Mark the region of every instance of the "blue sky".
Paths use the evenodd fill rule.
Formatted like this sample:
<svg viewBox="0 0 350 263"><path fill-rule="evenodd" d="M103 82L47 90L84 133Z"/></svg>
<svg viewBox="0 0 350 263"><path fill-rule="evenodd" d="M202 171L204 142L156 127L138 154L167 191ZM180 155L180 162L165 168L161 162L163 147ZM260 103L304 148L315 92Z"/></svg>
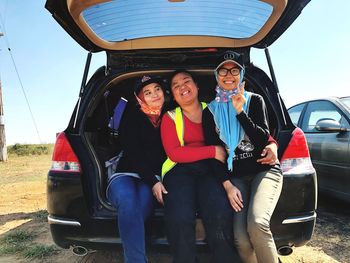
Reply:
<svg viewBox="0 0 350 263"><path fill-rule="evenodd" d="M2 84L5 128L7 145L18 143L50 143L55 141L55 134L65 129L77 100L87 53L59 26L44 7L45 1L1 0L0 5L1 24L0 31L6 35L0 38L0 76ZM309 99L327 96L343 96L350 95L349 89L350 77L350 51L348 47L350 42L350 0L339 0L333 1L331 6L329 1L312 0L292 26L269 48L280 91L287 107L299 102ZM253 62L262 68L267 69L263 50L253 50L251 57ZM89 74L105 63L105 53L93 55ZM35 127L10 55L12 54L38 129L39 137ZM11 47L11 53L7 50Z"/></svg>

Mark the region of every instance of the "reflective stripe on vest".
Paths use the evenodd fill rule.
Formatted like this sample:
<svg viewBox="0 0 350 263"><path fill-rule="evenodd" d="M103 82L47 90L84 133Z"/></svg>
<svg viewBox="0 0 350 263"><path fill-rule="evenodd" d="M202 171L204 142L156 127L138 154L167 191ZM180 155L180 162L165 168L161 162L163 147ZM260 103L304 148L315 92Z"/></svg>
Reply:
<svg viewBox="0 0 350 263"><path fill-rule="evenodd" d="M176 132L178 138L181 146L184 146L184 127L183 116L182 111L180 107L176 107L175 112L173 111L168 111L168 114L170 118L174 120L175 124ZM164 163L163 162L161 174L163 179L165 174L173 168L176 164L177 163L173 161L168 157ZM206 102L201 102L202 107L203 111L207 106Z"/></svg>

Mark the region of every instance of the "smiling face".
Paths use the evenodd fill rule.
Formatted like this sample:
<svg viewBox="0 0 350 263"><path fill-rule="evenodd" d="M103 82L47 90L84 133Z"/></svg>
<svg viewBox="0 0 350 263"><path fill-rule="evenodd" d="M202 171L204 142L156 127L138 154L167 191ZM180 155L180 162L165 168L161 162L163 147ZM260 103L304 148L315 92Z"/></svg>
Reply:
<svg viewBox="0 0 350 263"><path fill-rule="evenodd" d="M232 62L228 62L224 64L216 71L218 72L217 77L217 79L219 86L228 91L236 89L238 87L240 80L240 74L234 75L237 73L235 72L240 72L241 68L236 64ZM224 74L220 74L220 69L227 69L226 70L226 77L225 74ZM221 70L223 71L225 72L225 70ZM234 74L231 73L233 72Z"/></svg>
<svg viewBox="0 0 350 263"><path fill-rule="evenodd" d="M180 106L180 107L191 104L192 103L198 101L198 90L197 86L192 77L188 74L184 72L182 72L177 74L172 78L171 83L171 90L175 100Z"/></svg>
<svg viewBox="0 0 350 263"><path fill-rule="evenodd" d="M142 91L141 91L143 95L144 101L151 109L158 109L162 107L164 103L164 93L161 87L158 83L151 83L142 88Z"/></svg>

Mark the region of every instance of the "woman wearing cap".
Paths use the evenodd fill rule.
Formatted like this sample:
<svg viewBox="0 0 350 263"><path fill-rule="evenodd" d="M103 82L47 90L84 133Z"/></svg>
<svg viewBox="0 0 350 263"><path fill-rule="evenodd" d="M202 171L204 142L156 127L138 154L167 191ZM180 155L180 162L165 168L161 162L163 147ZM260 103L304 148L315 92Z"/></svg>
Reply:
<svg viewBox="0 0 350 263"><path fill-rule="evenodd" d="M207 105L199 103L198 96L198 88L190 73L185 71L174 72L171 78L171 89L174 99L178 103L179 107L164 114L161 125L161 134L163 145L169 159L164 162L162 170L163 183L168 192L164 199L166 229L172 255L175 263L192 263L199 262L196 260L195 233L196 211L200 213L206 232L206 239L209 245L211 254L211 262L220 263L226 263L240 262L239 257L233 245L233 234L232 221L233 211L227 198L225 190L214 175L212 163L224 163L226 154L224 148L220 146L206 146L204 141L202 123L202 110Z"/></svg>
<svg viewBox="0 0 350 263"><path fill-rule="evenodd" d="M108 179L107 198L117 210L117 216L119 231L123 246L125 263L143 263L147 262L145 247L145 234L144 223L146 219L150 214L153 206L153 200L152 193L160 203L163 203L163 194L167 193L163 185L159 180L161 172L160 168L166 157L161 142L159 129L162 113L164 110L165 92L163 80L159 77L148 76L145 76L136 83L134 93L138 103L138 107L129 104L124 112L119 131L121 144L123 151L123 155L120 160L116 172Z"/></svg>
<svg viewBox="0 0 350 263"><path fill-rule="evenodd" d="M215 70L215 75L217 80L216 97L212 102L208 104L208 108L203 112L203 124L206 143L210 145L223 143L228 153L226 172L219 167L215 170L218 177L221 177L231 205L235 211L234 216L234 231L235 243L242 260L247 263L261 262L272 263L278 262L277 252L270 228L270 220L281 192L283 179L276 155L271 155L272 157L260 159L261 153L266 145L273 140L269 132L266 107L263 99L260 95L245 91L243 78L245 70L239 54L231 51L225 53L224 59ZM273 143L271 147L277 147Z"/></svg>

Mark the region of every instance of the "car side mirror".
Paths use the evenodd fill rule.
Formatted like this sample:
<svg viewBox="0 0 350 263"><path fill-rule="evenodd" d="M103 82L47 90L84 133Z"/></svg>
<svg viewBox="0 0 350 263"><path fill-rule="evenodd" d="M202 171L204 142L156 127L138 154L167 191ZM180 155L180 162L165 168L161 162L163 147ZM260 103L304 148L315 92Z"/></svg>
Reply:
<svg viewBox="0 0 350 263"><path fill-rule="evenodd" d="M318 120L315 126L315 129L319 131L336 132L340 132L349 131L349 129L345 127L344 127L337 121L333 119L321 119L319 120Z"/></svg>

